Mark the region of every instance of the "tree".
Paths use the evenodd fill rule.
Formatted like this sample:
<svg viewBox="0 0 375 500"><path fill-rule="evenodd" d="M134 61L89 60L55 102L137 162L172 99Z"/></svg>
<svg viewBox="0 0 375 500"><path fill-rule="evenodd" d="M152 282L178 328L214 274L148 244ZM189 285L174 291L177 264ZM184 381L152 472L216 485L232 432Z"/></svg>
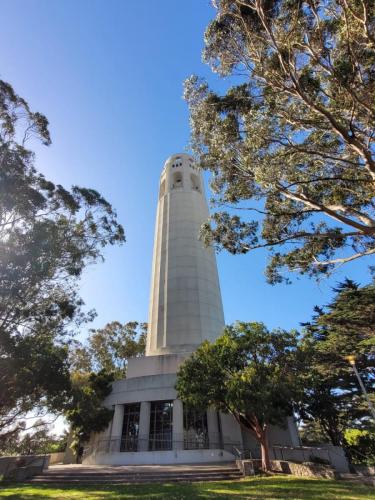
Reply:
<svg viewBox="0 0 375 500"><path fill-rule="evenodd" d="M305 355L305 396L300 409L301 417L308 421L317 423L331 443L345 448L350 459L350 450L345 439L346 430L350 428L365 430L372 426L370 413L352 369L345 358L349 355L355 355L358 370L371 398L375 395L373 384L375 377L374 353L375 301L375 286L372 284L361 287L349 279L337 286L335 296L328 306L321 308L316 307L312 322L303 324L306 328L301 347Z"/></svg>
<svg viewBox="0 0 375 500"><path fill-rule="evenodd" d="M97 372L103 370L114 375L115 379L125 378L128 359L133 357L144 356L147 326L147 323L139 323L134 321L123 324L116 321L107 324L103 329L92 329L85 345L80 344L76 344L71 353L71 360L73 370L86 372L91 371Z"/></svg>
<svg viewBox="0 0 375 500"><path fill-rule="evenodd" d="M303 422L303 425L299 427L299 436L303 445L307 446L311 446L320 445L328 441L326 434L322 431L321 427L318 422L314 420L315 421L309 421Z"/></svg>
<svg viewBox="0 0 375 500"><path fill-rule="evenodd" d="M215 0L216 16L206 29L204 59L222 77L234 76L236 84L222 96L209 89L208 84L194 76L185 82L185 97L190 108L192 132L192 146L201 167L213 174L211 185L215 196L214 201L220 208L202 228L202 238L208 244L213 244L234 254L245 253L261 247L270 251L266 275L270 284L288 280L283 272L288 270L317 277L331 272L339 265L375 253L375 221L373 204L375 173L374 139L375 93L375 45L374 30L375 4L369 0L309 0L301 1L279 0Z"/></svg>
<svg viewBox="0 0 375 500"><path fill-rule="evenodd" d="M17 436L24 428L24 417L28 412L33 411L39 415L49 411L53 413L62 409L70 394L70 380L67 347L55 344L53 334L47 333L42 334L38 332L33 334L6 336L0 330L0 345L1 349L0 370L0 379L2 383L0 394L0 447L9 440L12 435Z"/></svg>
<svg viewBox="0 0 375 500"><path fill-rule="evenodd" d="M9 439L0 443L0 454L5 455L22 455L43 454L64 451L66 447L67 439L67 435L63 434L60 438L51 434L49 423L42 420L37 420L29 430L21 431L8 437Z"/></svg>
<svg viewBox="0 0 375 500"><path fill-rule="evenodd" d="M60 409L70 383L67 362L66 338L77 325L92 318L92 313L83 313L83 302L77 291L78 280L84 268L102 258L102 248L110 244L123 243L124 232L111 205L95 190L77 186L68 190L51 182L35 169L33 152L26 148L27 141L35 139L48 146L51 142L46 118L39 113L32 111L26 101L17 95L9 84L0 80L0 387L0 434L16 433L19 420L24 414L36 408L47 406L50 410Z"/></svg>
<svg viewBox="0 0 375 500"><path fill-rule="evenodd" d="M78 457L79 452L82 448L83 444L89 440L91 433L100 432L106 428L113 415L113 411L103 407L103 400L111 391L111 382L116 379L126 378L128 358L144 355L147 323L130 322L123 324L115 320L101 329L91 329L87 340L84 345L76 341L71 345L70 360L71 377L73 390L71 399L65 411L65 415L70 423L73 434L73 447Z"/></svg>
<svg viewBox="0 0 375 500"><path fill-rule="evenodd" d="M82 373L78 372L72 373L72 397L65 410L65 415L68 421L71 425L71 431L73 435L72 448L76 451L77 461L81 453L83 445L89 440L91 433L105 430L113 416L113 410L107 408L103 406L103 402L106 396L108 396L112 390L111 385L114 379L113 374L109 374L103 371L96 373Z"/></svg>
<svg viewBox="0 0 375 500"><path fill-rule="evenodd" d="M353 462L361 464L365 463L369 465L375 465L375 438L374 427L369 430L351 429L346 429L344 437L347 445L353 458Z"/></svg>
<svg viewBox="0 0 375 500"><path fill-rule="evenodd" d="M351 354L366 358L366 368L373 368L368 365L370 355L375 353L375 282L362 287L350 279L346 279L334 289L335 297L328 306L321 308L316 306L314 310L313 322L304 324L310 333L316 334L323 343L319 344L324 352L330 352L335 358L334 363L340 365L344 364L344 357Z"/></svg>
<svg viewBox="0 0 375 500"><path fill-rule="evenodd" d="M212 406L221 411L231 413L243 428L253 433L260 445L262 457L262 466L264 470L270 470L270 463L267 436L269 425L285 425L285 418L293 413L293 402L298 386L296 382L297 352L297 342L296 333L279 330L270 331L261 323L249 323L239 322L225 328L224 334L213 343L205 341L197 350L179 369L176 388L179 396L186 404L202 409Z"/></svg>

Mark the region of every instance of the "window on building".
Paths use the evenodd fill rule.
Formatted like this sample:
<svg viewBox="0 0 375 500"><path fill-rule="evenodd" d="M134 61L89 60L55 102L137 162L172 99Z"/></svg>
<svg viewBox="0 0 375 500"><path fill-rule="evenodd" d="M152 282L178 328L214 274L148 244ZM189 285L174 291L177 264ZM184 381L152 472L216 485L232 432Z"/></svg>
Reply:
<svg viewBox="0 0 375 500"><path fill-rule="evenodd" d="M175 188L182 187L183 183L182 172L175 172L173 175L173 188Z"/></svg>
<svg viewBox="0 0 375 500"><path fill-rule="evenodd" d="M200 449L209 448L209 444L207 422L207 415L206 411L201 411L190 408L184 404L184 449Z"/></svg>
<svg viewBox="0 0 375 500"><path fill-rule="evenodd" d="M136 403L132 404L128 404L124 405L124 416L122 434L121 439L120 452L133 451L137 451L138 441L139 427L140 407L140 403Z"/></svg>
<svg viewBox="0 0 375 500"><path fill-rule="evenodd" d="M158 450L168 450L172 449L172 436L173 424L172 420L173 416L173 401L155 401L151 403L150 425L149 444L149 451Z"/></svg>
<svg viewBox="0 0 375 500"><path fill-rule="evenodd" d="M198 176L194 174L191 174L191 188L194 190L200 191L200 182Z"/></svg>

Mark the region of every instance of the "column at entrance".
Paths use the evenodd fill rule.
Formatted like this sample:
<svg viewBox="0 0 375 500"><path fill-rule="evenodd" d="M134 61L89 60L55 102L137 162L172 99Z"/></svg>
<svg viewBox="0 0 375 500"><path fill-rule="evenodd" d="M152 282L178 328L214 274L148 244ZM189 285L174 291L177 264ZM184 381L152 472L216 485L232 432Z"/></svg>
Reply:
<svg viewBox="0 0 375 500"><path fill-rule="evenodd" d="M116 404L112 424L110 450L112 452L118 452L120 451L122 431L123 426L124 412L124 404Z"/></svg>
<svg viewBox="0 0 375 500"><path fill-rule="evenodd" d="M209 448L212 449L216 449L221 448L221 442L219 430L218 419L218 412L214 409L207 409L207 426L208 430Z"/></svg>
<svg viewBox="0 0 375 500"><path fill-rule="evenodd" d="M139 429L138 440L138 451L148 451L149 441L150 421L150 417L151 403L147 401L142 401L140 407Z"/></svg>
<svg viewBox="0 0 375 500"><path fill-rule="evenodd" d="M184 449L184 443L183 422L183 404L181 400L175 399L173 402L173 449Z"/></svg>

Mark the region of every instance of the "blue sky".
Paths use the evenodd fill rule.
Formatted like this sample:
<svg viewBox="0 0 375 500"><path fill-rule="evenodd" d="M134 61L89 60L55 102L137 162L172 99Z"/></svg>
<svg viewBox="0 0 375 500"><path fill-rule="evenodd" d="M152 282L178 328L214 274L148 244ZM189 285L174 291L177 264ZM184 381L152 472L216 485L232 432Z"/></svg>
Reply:
<svg viewBox="0 0 375 500"><path fill-rule="evenodd" d="M37 147L37 167L51 179L66 186L77 184L97 189L113 204L126 231L127 242L124 246L105 250L106 262L89 268L82 279L81 293L88 307L97 309L98 316L92 326L100 327L109 321L147 320L153 238L159 176L165 159L172 154L186 150L189 139L188 109L182 98L182 83L192 72L206 77L215 89L220 89L229 82L220 82L201 61L204 28L215 13L208 0L191 0L184 2L173 0L146 0L138 2L127 0L1 0L2 28L0 32L0 78L10 82L18 93L28 100L33 109L44 113L49 118L53 144L49 148ZM226 322L230 323L237 319L263 321L270 327L292 328L309 319L314 305L327 303L331 295L330 287L346 276L364 283L369 281L367 265L371 262L363 260L345 266L329 281L318 284L306 278L295 280L293 285L268 286L263 275L267 252L260 250L244 256L232 256L223 252L217 255Z"/></svg>

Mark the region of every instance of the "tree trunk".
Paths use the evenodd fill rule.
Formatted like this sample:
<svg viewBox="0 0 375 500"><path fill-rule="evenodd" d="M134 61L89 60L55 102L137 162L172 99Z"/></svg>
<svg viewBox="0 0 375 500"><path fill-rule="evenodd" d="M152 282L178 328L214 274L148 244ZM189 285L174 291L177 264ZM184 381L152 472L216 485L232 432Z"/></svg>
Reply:
<svg viewBox="0 0 375 500"><path fill-rule="evenodd" d="M268 472L272 470L271 465L269 454L268 435L268 425L260 423L256 415L247 413L249 414L242 415L238 413L232 413L240 425L242 427L246 429L251 431L260 445L261 449L261 453L262 471Z"/></svg>
<svg viewBox="0 0 375 500"><path fill-rule="evenodd" d="M266 472L271 471L271 464L269 454L269 448L266 430L262 430L261 435L259 440L261 448L261 450L262 470Z"/></svg>

